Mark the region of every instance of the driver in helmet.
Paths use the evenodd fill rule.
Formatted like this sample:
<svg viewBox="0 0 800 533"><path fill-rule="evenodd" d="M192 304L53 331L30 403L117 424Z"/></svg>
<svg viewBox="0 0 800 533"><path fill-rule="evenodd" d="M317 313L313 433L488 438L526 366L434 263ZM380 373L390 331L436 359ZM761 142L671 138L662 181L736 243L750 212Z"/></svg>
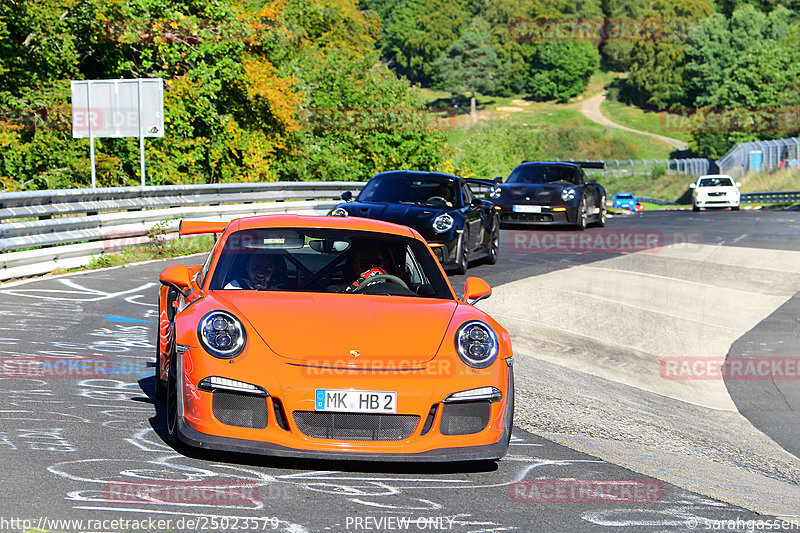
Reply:
<svg viewBox="0 0 800 533"><path fill-rule="evenodd" d="M353 292L368 278L378 275L385 275L388 273L386 269L386 263L379 249L373 245L367 245L358 250L352 263L353 274L355 277L355 281L345 288L345 292Z"/></svg>

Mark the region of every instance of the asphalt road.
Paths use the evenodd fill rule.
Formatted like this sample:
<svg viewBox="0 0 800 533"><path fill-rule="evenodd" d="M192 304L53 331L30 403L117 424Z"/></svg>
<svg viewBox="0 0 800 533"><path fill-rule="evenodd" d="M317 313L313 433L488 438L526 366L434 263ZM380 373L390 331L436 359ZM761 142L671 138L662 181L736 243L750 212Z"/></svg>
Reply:
<svg viewBox="0 0 800 533"><path fill-rule="evenodd" d="M153 359L155 348L157 276L167 263L159 262L0 287L0 351L3 363L0 458L6 489L0 503L0 532L35 528L52 531L220 530L339 531L609 531L685 531L692 528L747 531L747 525L712 521L770 519L586 455L516 427L509 455L499 462L446 465L406 465L274 460L266 457L174 450L164 443L163 406L153 403ZM657 229L666 243L685 242L795 250L800 248L800 215L786 212L733 212L660 213L614 218L608 223L611 229ZM499 265L473 265L469 272L497 285L614 256L601 253L514 254L504 240ZM589 497L586 487L624 487L645 489L645 496L614 501ZM48 364L48 375L34 376L24 370L31 361ZM458 291L463 285L462 276L450 277ZM84 523L57 523L53 520L80 520Z"/></svg>

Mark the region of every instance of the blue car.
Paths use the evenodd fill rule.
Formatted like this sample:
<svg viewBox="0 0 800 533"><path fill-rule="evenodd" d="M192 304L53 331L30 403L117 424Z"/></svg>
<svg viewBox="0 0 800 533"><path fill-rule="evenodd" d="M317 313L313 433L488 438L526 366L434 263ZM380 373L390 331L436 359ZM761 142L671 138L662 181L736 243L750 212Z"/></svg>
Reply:
<svg viewBox="0 0 800 533"><path fill-rule="evenodd" d="M636 197L631 193L627 192L621 192L614 195L613 200L613 207L617 209L627 209L635 211L637 208L638 201Z"/></svg>
<svg viewBox="0 0 800 533"><path fill-rule="evenodd" d="M482 258L491 265L497 263L500 223L492 202L476 197L468 185L470 181L485 187L492 186L493 182L469 179L444 173L401 170L379 173L372 177L355 199L349 190L341 195L344 201L330 212L330 216L349 216L371 218L408 226L418 231L427 242L442 265L453 268L460 274L465 274L470 261Z"/></svg>

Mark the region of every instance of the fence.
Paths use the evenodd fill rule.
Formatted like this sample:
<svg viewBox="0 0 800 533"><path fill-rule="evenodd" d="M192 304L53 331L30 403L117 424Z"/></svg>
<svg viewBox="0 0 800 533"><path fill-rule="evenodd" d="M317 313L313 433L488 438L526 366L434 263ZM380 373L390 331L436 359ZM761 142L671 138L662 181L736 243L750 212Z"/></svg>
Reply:
<svg viewBox="0 0 800 533"><path fill-rule="evenodd" d="M606 169L602 172L604 176L617 176L641 174L646 175L650 175L659 168L663 168L665 173L680 173L691 176L698 176L715 172L716 168L715 163L711 160L703 158L690 158L686 159L609 159L605 161L606 165Z"/></svg>
<svg viewBox="0 0 800 533"><path fill-rule="evenodd" d="M57 268L73 268L88 264L92 257L129 245L140 245L149 242L148 234L157 223L168 232L177 230L179 218L229 220L244 216L273 213L324 214L335 205L344 190L361 190L362 182L282 182L278 183L259 183L84 189L53 190L10 193L0 193L0 280L47 273Z"/></svg>
<svg viewBox="0 0 800 533"><path fill-rule="evenodd" d="M749 172L757 172L788 167L800 168L800 137L783 139L746 142L738 143L721 158L717 162L721 173L730 175L734 177L742 177Z"/></svg>

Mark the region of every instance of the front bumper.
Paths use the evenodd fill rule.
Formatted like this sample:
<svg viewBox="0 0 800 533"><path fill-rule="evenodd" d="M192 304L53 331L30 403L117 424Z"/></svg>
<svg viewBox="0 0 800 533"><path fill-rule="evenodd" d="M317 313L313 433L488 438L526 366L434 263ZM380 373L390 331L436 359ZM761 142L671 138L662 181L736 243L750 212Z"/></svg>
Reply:
<svg viewBox="0 0 800 533"><path fill-rule="evenodd" d="M541 213L515 212L512 205L503 205L496 211L502 224L548 225L562 225L573 224L577 222L578 206L555 206L543 205L539 206Z"/></svg>
<svg viewBox="0 0 800 533"><path fill-rule="evenodd" d="M698 207L739 207L741 202L740 196L735 197L727 196L708 196L700 198L694 198L694 205Z"/></svg>
<svg viewBox="0 0 800 533"><path fill-rule="evenodd" d="M258 398L262 405L257 424L251 424L252 416L244 426L220 422L222 411L215 411L214 393L196 387L200 380L209 375L221 375L225 365L202 358L183 362L179 385L183 391L180 399L178 433L183 442L199 448L262 454L284 457L323 459L344 459L374 461L418 461L437 462L498 459L506 454L513 421L513 368L500 359L488 369L474 373L470 370L448 379L421 371L422 375L416 378L405 377L398 379L397 372L378 372L379 376L354 377L350 371L337 375L310 376L308 367L283 363L277 380L232 377L262 386L270 392L270 396ZM362 390L392 390L397 392L397 412L400 417L418 416L412 431L395 440L376 437L349 440L339 437L311 437L307 427L302 427L302 415L314 412L314 389L351 389ZM446 434L444 420L447 406L464 404L451 404L443 401L450 393L492 385L504 393L501 401L489 403L485 426L469 434ZM284 388L280 383L292 383Z"/></svg>

